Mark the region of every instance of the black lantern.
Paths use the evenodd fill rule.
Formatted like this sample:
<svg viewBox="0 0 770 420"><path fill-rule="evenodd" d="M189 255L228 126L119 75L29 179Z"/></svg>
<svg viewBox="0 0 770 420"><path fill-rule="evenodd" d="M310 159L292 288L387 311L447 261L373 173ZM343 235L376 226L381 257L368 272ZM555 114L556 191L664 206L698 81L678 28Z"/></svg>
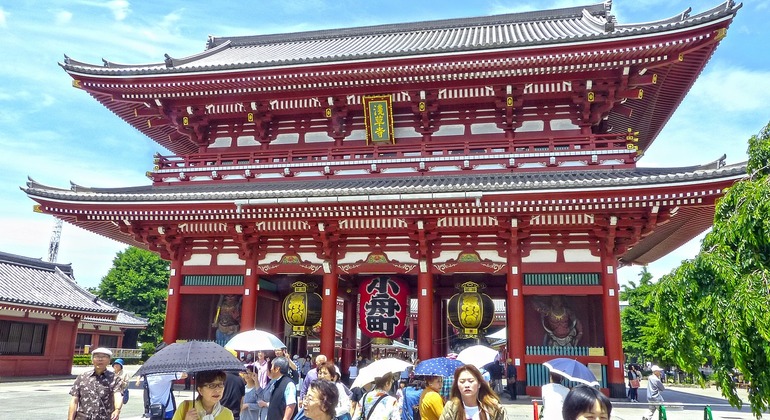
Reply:
<svg viewBox="0 0 770 420"><path fill-rule="evenodd" d="M295 282L290 286L295 290L283 300L283 316L285 321L292 326L292 336L304 336L310 333L312 326L318 323L321 319L321 313L322 299L320 295L312 292L316 285L301 282Z"/></svg>
<svg viewBox="0 0 770 420"><path fill-rule="evenodd" d="M466 282L455 287L463 291L454 295L449 299L448 306L448 318L451 324L459 330L459 338L477 338L485 333L487 328L491 325L494 315L494 302L488 295L478 292L486 286L472 282Z"/></svg>

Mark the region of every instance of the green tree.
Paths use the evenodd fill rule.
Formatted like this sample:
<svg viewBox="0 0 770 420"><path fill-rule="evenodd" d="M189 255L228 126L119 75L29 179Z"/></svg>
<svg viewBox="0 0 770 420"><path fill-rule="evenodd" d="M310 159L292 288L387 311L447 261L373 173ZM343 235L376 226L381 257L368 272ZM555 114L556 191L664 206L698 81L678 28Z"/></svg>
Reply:
<svg viewBox="0 0 770 420"><path fill-rule="evenodd" d="M704 239L700 252L693 260L686 261L672 273L662 278L655 294L659 314L658 324L674 351L679 366L690 373L697 373L698 369L708 358L712 361L716 380L726 398L736 407L742 404L736 393L732 376L735 368L744 375L744 380L751 383L749 400L753 413L758 416L767 409L770 396L770 322L770 223L770 179L768 167L770 160L770 123L749 140L748 178L731 187L717 205L713 229Z"/></svg>
<svg viewBox="0 0 770 420"><path fill-rule="evenodd" d="M98 286L96 293L99 297L125 310L133 312L137 315L148 319L148 327L138 335L141 342L150 343L153 347L161 342L165 320L166 300L169 275L169 263L152 252L134 247L130 247L124 251L118 252L113 261L113 266Z"/></svg>
<svg viewBox="0 0 770 420"><path fill-rule="evenodd" d="M621 300L627 301L628 305L621 313L621 323L624 353L629 356L630 360L637 362L652 360L663 365L672 364L674 356L669 347L665 345L664 336L659 330L657 326L658 321L654 305L653 296L658 284L652 282L652 275L644 266L639 274L640 278L638 285L632 281L622 287L620 295Z"/></svg>

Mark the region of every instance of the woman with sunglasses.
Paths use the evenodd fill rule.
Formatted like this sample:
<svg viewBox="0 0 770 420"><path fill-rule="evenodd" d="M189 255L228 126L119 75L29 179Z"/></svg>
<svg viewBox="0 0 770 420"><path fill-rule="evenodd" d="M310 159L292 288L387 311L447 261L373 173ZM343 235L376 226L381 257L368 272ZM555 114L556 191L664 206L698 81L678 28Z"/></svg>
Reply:
<svg viewBox="0 0 770 420"><path fill-rule="evenodd" d="M227 408L221 405L220 401L224 393L224 387L226 376L225 372L221 371L202 371L195 374L195 381L196 389L199 395L194 401L187 400L181 403L172 420L234 420L233 413Z"/></svg>

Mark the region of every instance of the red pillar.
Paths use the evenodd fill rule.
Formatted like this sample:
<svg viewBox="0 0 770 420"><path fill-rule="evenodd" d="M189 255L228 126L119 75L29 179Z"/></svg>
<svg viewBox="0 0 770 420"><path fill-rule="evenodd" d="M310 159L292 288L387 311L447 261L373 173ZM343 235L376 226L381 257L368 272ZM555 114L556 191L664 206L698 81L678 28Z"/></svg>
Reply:
<svg viewBox="0 0 770 420"><path fill-rule="evenodd" d="M420 360L424 360L432 358L433 323L431 319L433 315L433 276L429 271L427 263L421 260L421 270L418 274L417 278L418 294L418 314L417 318L418 320L417 355Z"/></svg>
<svg viewBox="0 0 770 420"><path fill-rule="evenodd" d="M438 296L434 295L433 310L434 310L433 319L433 329L431 357L436 357L447 354L447 353L444 347L446 344L444 340L447 331L446 324L446 308L442 306L443 300Z"/></svg>
<svg viewBox="0 0 770 420"><path fill-rule="evenodd" d="M357 320L355 295L350 295L343 302L343 325L342 340L341 363L340 369L347 374L350 365L355 360L356 350L356 346Z"/></svg>
<svg viewBox="0 0 770 420"><path fill-rule="evenodd" d="M169 282L166 313L166 318L163 336L163 341L168 344L174 343L178 338L178 333L181 304L181 298L180 289L182 282L182 276L181 271L182 263L181 259L171 260L171 272Z"/></svg>
<svg viewBox="0 0 770 420"><path fill-rule="evenodd" d="M517 220L513 218L511 236L507 252L506 299L507 334L508 346L508 357L512 359L517 371L517 382L526 384L525 351L525 330L523 288L523 275L521 271L521 249L519 245Z"/></svg>
<svg viewBox="0 0 770 420"><path fill-rule="evenodd" d="M329 360L333 360L334 356L335 342L336 310L337 291L338 285L337 286L338 279L336 273L324 273L323 278L322 303L322 317L320 342L321 354L326 355Z"/></svg>
<svg viewBox="0 0 770 420"><path fill-rule="evenodd" d="M623 358L618 287L616 270L617 270L616 258L613 254L605 249L602 256L602 265L604 270L602 283L603 287L602 301L605 323L605 348L607 352L608 360L607 373L610 398L625 398L625 372L623 366L624 362Z"/></svg>
<svg viewBox="0 0 770 420"><path fill-rule="evenodd" d="M258 294L259 296L258 278L256 274L256 261L253 257L246 260L246 267L244 279L244 288L243 297L241 305L241 320L240 325L241 331L251 330L255 328L255 323Z"/></svg>

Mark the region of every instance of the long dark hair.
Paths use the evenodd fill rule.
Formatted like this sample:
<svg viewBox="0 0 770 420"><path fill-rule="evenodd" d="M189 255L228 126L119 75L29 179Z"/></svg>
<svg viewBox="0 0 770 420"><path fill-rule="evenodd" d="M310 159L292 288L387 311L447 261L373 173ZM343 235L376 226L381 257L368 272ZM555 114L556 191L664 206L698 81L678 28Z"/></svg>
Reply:
<svg viewBox="0 0 770 420"><path fill-rule="evenodd" d="M609 419L612 409L612 404L610 400L596 388L586 385L580 385L573 388L566 396L562 408L563 420L575 420L581 413L593 410L596 402L598 400L604 412L605 410Z"/></svg>
<svg viewBox="0 0 770 420"><path fill-rule="evenodd" d="M479 369L472 365L465 365L455 369L453 384L450 393L450 399L457 407L457 419L465 420L466 418L464 407L461 394L458 385L458 380L461 373L468 372L475 378L479 385L477 400L482 411L488 411L493 414L498 410L500 399L492 389L484 378Z"/></svg>

